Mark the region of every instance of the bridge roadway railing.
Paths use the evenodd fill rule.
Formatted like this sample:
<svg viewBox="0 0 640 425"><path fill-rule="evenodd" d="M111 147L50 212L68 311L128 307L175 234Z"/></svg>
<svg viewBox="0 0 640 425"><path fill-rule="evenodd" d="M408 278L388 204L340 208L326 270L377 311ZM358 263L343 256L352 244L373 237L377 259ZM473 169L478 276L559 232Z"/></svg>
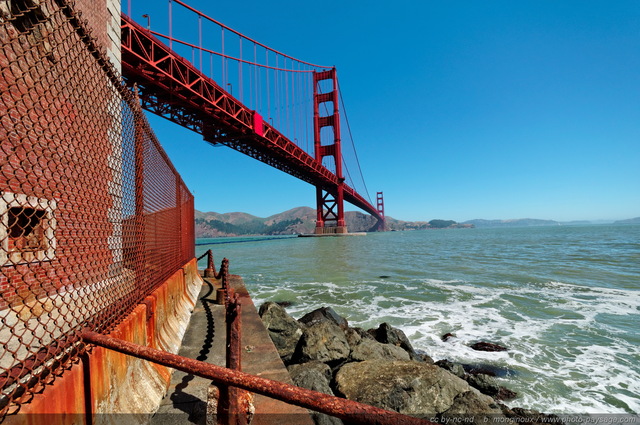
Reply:
<svg viewBox="0 0 640 425"><path fill-rule="evenodd" d="M339 178L318 161L282 134L254 111L248 108L195 67L192 63L178 55L150 32L124 14L121 18L122 34L122 53L123 73L129 82L137 85L143 108L201 134L208 143L225 145L323 189L330 193L335 194ZM354 189L344 184L345 200L378 218L378 210Z"/></svg>

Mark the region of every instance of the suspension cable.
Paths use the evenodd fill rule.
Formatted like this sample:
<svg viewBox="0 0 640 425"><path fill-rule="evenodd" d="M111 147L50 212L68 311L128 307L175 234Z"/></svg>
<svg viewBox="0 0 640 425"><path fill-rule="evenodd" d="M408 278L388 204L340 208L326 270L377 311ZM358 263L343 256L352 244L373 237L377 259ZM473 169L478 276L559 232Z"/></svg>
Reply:
<svg viewBox="0 0 640 425"><path fill-rule="evenodd" d="M362 170L353 138L349 122L348 117L345 106L344 101L340 87L339 80L338 82L338 90L341 104L347 126L348 131L349 135L353 148L356 160L357 165L364 187L369 203L372 203L371 198L362 173Z"/></svg>
<svg viewBox="0 0 640 425"><path fill-rule="evenodd" d="M278 55L288 58L288 59L308 65L314 68L325 69L329 69L333 67L329 66L325 66L314 64L297 59L291 56L285 54L267 46L237 31L212 18L192 7L180 0L171 0L176 2L176 3L214 23L227 30L232 32L237 35L266 49L273 52Z"/></svg>

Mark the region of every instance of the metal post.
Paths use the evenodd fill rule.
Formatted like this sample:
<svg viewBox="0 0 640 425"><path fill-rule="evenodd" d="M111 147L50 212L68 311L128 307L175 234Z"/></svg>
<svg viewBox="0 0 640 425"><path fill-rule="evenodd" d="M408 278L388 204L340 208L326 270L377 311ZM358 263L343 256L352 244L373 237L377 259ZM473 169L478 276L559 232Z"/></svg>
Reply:
<svg viewBox="0 0 640 425"><path fill-rule="evenodd" d="M226 365L229 370L242 371L241 360L242 333L241 330L241 304L238 295L231 288L229 291L229 300L226 311ZM228 424L241 425L247 425L247 403L251 396L246 391L236 387L230 386L225 386L221 388L221 415L220 419L226 420Z"/></svg>
<svg viewBox="0 0 640 425"><path fill-rule="evenodd" d="M129 261L131 265L136 264L146 264L145 246L141 241L145 241L145 220L144 207L145 193L144 189L145 185L145 147L146 143L145 136L144 118L141 111L138 88L136 85L134 91L136 99L136 106L134 110L134 164L135 168L134 173L135 190L134 194L135 200L135 215L132 221L132 234L125 236L124 245L133 245L131 251L131 258L125 259ZM141 287L144 280L140 274L136 274L135 281L138 294L138 299L142 300L146 294L145 288Z"/></svg>
<svg viewBox="0 0 640 425"><path fill-rule="evenodd" d="M85 331L80 335L86 343L98 345L118 352L136 357L212 380L215 384L234 386L275 399L340 418L350 423L368 425L436 425L432 422L356 402L256 376L246 373L225 368L204 362L184 357L90 331Z"/></svg>
<svg viewBox="0 0 640 425"><path fill-rule="evenodd" d="M204 277L207 278L215 278L215 274L216 276L214 261L212 251L210 248L207 252L207 267L204 271Z"/></svg>

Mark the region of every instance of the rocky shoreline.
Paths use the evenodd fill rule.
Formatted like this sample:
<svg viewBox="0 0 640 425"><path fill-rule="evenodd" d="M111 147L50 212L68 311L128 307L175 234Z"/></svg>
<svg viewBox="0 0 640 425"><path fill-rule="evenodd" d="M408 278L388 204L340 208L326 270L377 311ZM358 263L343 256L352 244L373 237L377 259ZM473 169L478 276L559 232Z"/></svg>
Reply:
<svg viewBox="0 0 640 425"><path fill-rule="evenodd" d="M560 418L525 409L508 407L502 401L517 398L516 393L498 384L493 371L488 368L458 364L445 360L435 362L426 354L415 350L402 330L383 323L377 328L366 330L351 326L329 306L314 310L297 320L288 314L283 306L274 302L266 302L259 308L259 314L295 384L302 387L440 423L456 422L464 419L464 423L561 423ZM343 424L339 419L312 412L316 424ZM507 348L481 341L474 349L489 351L503 351ZM444 334L443 339L452 336Z"/></svg>

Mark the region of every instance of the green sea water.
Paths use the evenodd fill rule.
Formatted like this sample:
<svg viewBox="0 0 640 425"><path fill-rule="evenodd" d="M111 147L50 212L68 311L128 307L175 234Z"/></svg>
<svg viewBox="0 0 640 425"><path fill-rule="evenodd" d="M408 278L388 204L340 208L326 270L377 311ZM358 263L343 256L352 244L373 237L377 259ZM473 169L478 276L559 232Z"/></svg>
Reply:
<svg viewBox="0 0 640 425"><path fill-rule="evenodd" d="M294 303L287 310L296 318L318 307L331 306L354 326L372 328L385 321L404 330L416 349L426 352L436 360L446 358L456 362L489 364L503 368L508 373L498 378L501 384L517 392L519 396L510 405L557 413L639 413L640 407L640 225L592 225L519 228L484 228L375 233L360 237L326 238L230 238L197 240L197 256L212 247L218 265L223 256L229 258L231 272L242 276L256 304L269 300ZM498 343L509 348L508 352L488 353L471 350L469 344L480 340ZM456 336L443 343L441 335L452 332Z"/></svg>

